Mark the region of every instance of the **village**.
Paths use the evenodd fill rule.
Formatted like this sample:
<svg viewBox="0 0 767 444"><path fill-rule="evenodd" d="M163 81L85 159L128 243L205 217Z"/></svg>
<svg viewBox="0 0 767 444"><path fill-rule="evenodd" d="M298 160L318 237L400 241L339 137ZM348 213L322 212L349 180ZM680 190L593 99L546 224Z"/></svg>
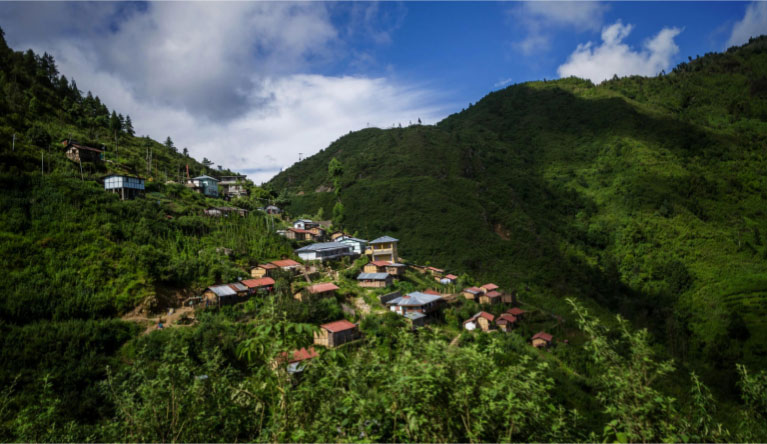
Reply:
<svg viewBox="0 0 767 444"><path fill-rule="evenodd" d="M531 315L556 321L555 328L563 322L561 317L543 314L539 308L531 307L526 311L515 290L503 289L493 283L475 284L469 276L463 278L431 265L419 265L403 259L399 254L399 239L386 235L368 241L341 231L331 231L331 221L314 221L308 218L288 219L280 208L271 204L258 209L278 221L274 231L294 243L294 258L285 257L257 264L246 270L250 277L231 282L210 285L199 295L186 300L183 307L168 310L167 315L157 317L157 321L147 332L179 325L188 325L196 310L216 309L248 301L253 298L271 297L275 289L275 275L278 271L289 277L292 297L300 302L325 298L336 298L345 302L345 315L351 319L377 315L390 311L402 317L411 330L446 324L442 313L445 308L475 302L481 309L460 322L460 330L477 334L510 334L526 323L540 325L540 322L530 322ZM314 345L332 349L362 338L358 323L344 318L319 325L312 343L282 357L292 374L301 370L300 362L319 356ZM248 195L244 176L228 176L217 178L206 175L191 177L187 174L184 186L208 198L229 200ZM121 200L134 199L144 191L145 179L133 175L111 174L103 178L104 190L118 195ZM100 150L64 140L65 155L74 162L97 162L102 154ZM248 210L232 206L211 206L202 212L209 217L248 217ZM538 331L526 338L532 347L545 350L555 344L554 335L544 329ZM339 271L340 266L345 272L354 271L353 279L346 278ZM341 284L348 290L341 294Z"/></svg>

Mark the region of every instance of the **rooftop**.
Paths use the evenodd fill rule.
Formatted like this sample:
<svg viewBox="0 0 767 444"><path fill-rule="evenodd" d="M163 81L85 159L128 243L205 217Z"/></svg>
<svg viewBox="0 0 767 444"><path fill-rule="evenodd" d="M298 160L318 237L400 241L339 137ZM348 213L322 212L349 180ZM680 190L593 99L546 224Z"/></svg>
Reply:
<svg viewBox="0 0 767 444"><path fill-rule="evenodd" d="M309 292L313 294L336 290L340 289L335 284L331 283L320 283L311 286L307 288Z"/></svg>
<svg viewBox="0 0 767 444"><path fill-rule="evenodd" d="M321 325L320 327L334 333L351 329L356 328L356 324L350 322L346 320L337 321Z"/></svg>
<svg viewBox="0 0 767 444"><path fill-rule="evenodd" d="M410 306L420 306L428 304L442 299L441 296L423 293L421 292L415 292L393 299L385 304L387 305Z"/></svg>
<svg viewBox="0 0 767 444"><path fill-rule="evenodd" d="M512 315L517 316L525 313L525 310L522 309L517 307L515 307L508 310L506 312Z"/></svg>
<svg viewBox="0 0 767 444"><path fill-rule="evenodd" d="M255 288L270 285L275 285L275 280L269 277L264 277L266 278L242 280L242 284L243 284L250 288Z"/></svg>
<svg viewBox="0 0 767 444"><path fill-rule="evenodd" d="M270 262L278 267L291 267L300 266L300 263L290 259L285 259L283 260L279 260Z"/></svg>
<svg viewBox="0 0 767 444"><path fill-rule="evenodd" d="M537 333L532 337L533 340L538 339L542 339L546 341L547 342L551 342L553 337L552 335L542 331Z"/></svg>
<svg viewBox="0 0 767 444"><path fill-rule="evenodd" d="M480 286L482 288L489 291L498 289L499 288L496 284L490 283Z"/></svg>
<svg viewBox="0 0 767 444"><path fill-rule="evenodd" d="M351 247L346 244L338 242L324 242L318 243L311 244L295 250L297 252L306 252L319 251L341 249L350 249Z"/></svg>
<svg viewBox="0 0 767 444"><path fill-rule="evenodd" d="M356 280L385 280L391 276L387 273L361 273L357 276Z"/></svg>
<svg viewBox="0 0 767 444"><path fill-rule="evenodd" d="M383 236L369 242L371 244L382 243L399 242L397 241L399 240L389 236Z"/></svg>
<svg viewBox="0 0 767 444"><path fill-rule="evenodd" d="M193 178L192 180L203 180L201 179L213 180L217 182L219 181L219 180L213 177L205 175L201 175L203 176L198 176Z"/></svg>

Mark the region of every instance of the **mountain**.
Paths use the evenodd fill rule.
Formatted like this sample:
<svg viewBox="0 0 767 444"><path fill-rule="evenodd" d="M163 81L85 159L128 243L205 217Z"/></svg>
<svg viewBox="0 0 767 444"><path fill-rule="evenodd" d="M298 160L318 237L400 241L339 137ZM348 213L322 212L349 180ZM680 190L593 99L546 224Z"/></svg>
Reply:
<svg viewBox="0 0 767 444"><path fill-rule="evenodd" d="M401 239L400 256L417 263L430 263L457 273L471 273L520 290L530 301L563 312L562 297L577 296L607 311L622 313L653 332L675 356L732 371L737 360L764 365L767 359L767 247L762 235L767 228L767 36L724 52L705 54L654 78L635 76L613 79L597 85L575 78L517 84L495 92L433 126L414 125L406 128L366 129L343 136L321 152L282 171L268 185L290 191L291 214L335 213L335 222L365 238L387 234ZM333 158L341 174L331 175L327 171Z"/></svg>

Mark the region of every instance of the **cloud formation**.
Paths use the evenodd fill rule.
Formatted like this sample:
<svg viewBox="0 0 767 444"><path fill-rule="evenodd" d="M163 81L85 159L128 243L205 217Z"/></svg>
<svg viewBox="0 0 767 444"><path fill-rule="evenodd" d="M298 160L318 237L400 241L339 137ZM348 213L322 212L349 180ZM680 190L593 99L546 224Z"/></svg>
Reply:
<svg viewBox="0 0 767 444"><path fill-rule="evenodd" d="M510 12L515 22L525 28L527 33L523 40L513 43L515 47L525 54L529 55L549 49L554 30L561 28L577 32L596 31L600 29L607 6L597 2L569 1L528 1L520 4Z"/></svg>
<svg viewBox="0 0 767 444"><path fill-rule="evenodd" d="M298 153L313 154L343 134L370 126L386 126L418 118L431 123L445 114L435 106L428 90L377 77L314 75L312 70L338 61L351 46L342 40L359 33L359 29L377 30L371 41L382 44L388 42L387 27L376 24L369 10L356 4L350 14L358 18L347 28L338 30L331 19L337 5L314 3L248 2L216 3L76 3L22 3L0 4L0 21L12 46L50 52L56 58L60 71L84 89L93 91L111 108L131 116L136 131L162 141L170 135L178 148L187 147L196 158L206 157L229 168L252 173L249 177L260 182L298 160Z"/></svg>
<svg viewBox="0 0 767 444"><path fill-rule="evenodd" d="M632 32L633 25L629 24L625 25L619 21L601 30L602 43L598 46L591 42L578 45L576 49L569 57L567 61L558 68L558 74L562 77L574 76L591 80L596 84L615 76L640 75L653 76L670 67L673 57L680 50L673 40L682 30L678 28L664 28L655 36L644 43L642 50L633 50L622 41Z"/></svg>
<svg viewBox="0 0 767 444"><path fill-rule="evenodd" d="M738 22L734 25L730 36L727 43L727 47L741 45L747 43L750 37L755 37L763 34L767 34L767 2L761 1L757 1L748 5L743 19Z"/></svg>

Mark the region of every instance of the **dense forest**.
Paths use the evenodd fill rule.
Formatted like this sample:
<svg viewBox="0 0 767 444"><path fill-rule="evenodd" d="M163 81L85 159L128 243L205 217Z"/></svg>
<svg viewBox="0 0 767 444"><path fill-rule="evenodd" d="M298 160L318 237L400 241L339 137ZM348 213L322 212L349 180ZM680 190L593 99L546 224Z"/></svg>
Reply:
<svg viewBox="0 0 767 444"><path fill-rule="evenodd" d="M597 87L576 79L518 85L499 91L437 125L352 133L261 187L249 186L250 196L227 203L194 193L178 182L188 164L192 174L232 174L175 148L170 136L162 143L136 135L131 122L57 71L53 57L9 49L0 30L0 263L6 272L0 303L0 440L24 442L374 441L378 442L647 441L767 441L767 387L760 316L765 290L763 227L765 152L765 39L693 61L662 77L616 79ZM232 306L197 311L193 322L173 328L151 329L126 317L132 311L161 312L213 284L239 280L257 263L291 256L295 245L273 231L287 222L255 210L266 202L277 202L293 216L333 214L334 225L367 237L387 233L402 239L402 257L460 272L459 284L476 285L490 279L518 292L530 314L526 324L511 334L464 332L462 322L481 309L500 311L464 299L446 309L438 323L415 331L378 302L379 291L361 291L354 278L368 259L340 261L328 271L341 288L334 298L298 302L292 297L296 284L286 272L275 274L274 294ZM290 374L278 359L286 352L310 345L319 324L343 318L358 322L363 339L319 353L299 374ZM115 171L147 178L145 195L126 202L104 191L100 178ZM79 164L67 159L59 142L64 138L106 149L105 161ZM546 351L531 348L528 336L543 327L566 339ZM251 210L246 217L206 218L204 208L229 204ZM436 285L411 272L394 287L403 293ZM371 307L370 313L349 308L359 299ZM713 379L717 374L732 375L724 382Z"/></svg>

